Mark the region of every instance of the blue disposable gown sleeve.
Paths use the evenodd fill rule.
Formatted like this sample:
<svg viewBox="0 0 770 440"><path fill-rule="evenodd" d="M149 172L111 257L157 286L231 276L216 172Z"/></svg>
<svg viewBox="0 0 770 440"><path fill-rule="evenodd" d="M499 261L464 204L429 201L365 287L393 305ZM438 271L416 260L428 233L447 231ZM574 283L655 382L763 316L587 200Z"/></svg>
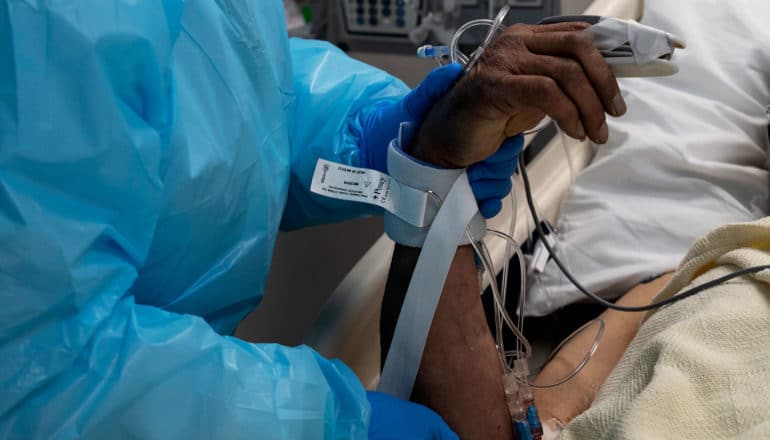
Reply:
<svg viewBox="0 0 770 440"><path fill-rule="evenodd" d="M363 130L364 122L371 111L387 100L399 100L411 90L400 80L381 70L353 59L329 43L313 40L291 39L290 43L295 99L294 116L290 122L291 152L291 178L287 203L281 227L285 230L318 224L339 221L379 212L378 208L363 204L327 198L310 192L310 185L317 160L321 158L335 162L357 166L361 166L360 141L365 134Z"/></svg>
<svg viewBox="0 0 770 440"><path fill-rule="evenodd" d="M277 345L251 344L215 333L202 319L136 303L131 289L151 242L163 191L161 152L169 141L172 84L171 55L183 2L92 1L63 2L45 9L36 2L0 2L0 305L0 438L7 439L146 439L365 438L370 408L363 387L342 363L325 360L307 347L288 348Z"/></svg>

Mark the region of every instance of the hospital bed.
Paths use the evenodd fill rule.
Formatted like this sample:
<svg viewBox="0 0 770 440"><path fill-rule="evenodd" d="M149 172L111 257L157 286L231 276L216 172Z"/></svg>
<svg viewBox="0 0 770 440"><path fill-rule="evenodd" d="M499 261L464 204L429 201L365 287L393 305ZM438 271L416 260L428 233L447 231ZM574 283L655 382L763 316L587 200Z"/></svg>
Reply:
<svg viewBox="0 0 770 440"><path fill-rule="evenodd" d="M381 301L394 245L390 239L383 234L350 271L331 295L304 341L325 357L342 359L352 369L367 388L374 389L379 379L380 365L379 322ZM588 165L592 159L594 150L590 142L571 139L559 133L549 141L527 164L535 202L542 217L551 221L555 220L563 197L577 173ZM643 9L643 0L596 0L586 9L585 14L638 19ZM525 241L534 228L528 213L520 177L514 176L514 190L518 219L515 223L514 237L519 244ZM488 228L504 231L509 230L512 217L511 200L507 197L501 214L489 221ZM505 241L487 236L486 241L496 267L501 268L506 258ZM529 136L526 140L527 149L535 136Z"/></svg>

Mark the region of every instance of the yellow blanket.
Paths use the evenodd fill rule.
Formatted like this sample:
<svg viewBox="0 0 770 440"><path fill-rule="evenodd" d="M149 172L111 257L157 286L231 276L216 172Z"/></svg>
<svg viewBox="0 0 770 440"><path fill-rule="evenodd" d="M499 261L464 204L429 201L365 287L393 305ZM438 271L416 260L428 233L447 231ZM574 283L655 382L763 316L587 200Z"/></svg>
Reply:
<svg viewBox="0 0 770 440"><path fill-rule="evenodd" d="M563 439L704 439L721 438L770 439L770 269L759 273L738 278L649 315L621 360L600 391L592 407L570 423L559 437ZM667 298L688 287L695 286L743 268L770 264L770 217L753 223L722 226L698 241L692 248L669 284L655 300Z"/></svg>

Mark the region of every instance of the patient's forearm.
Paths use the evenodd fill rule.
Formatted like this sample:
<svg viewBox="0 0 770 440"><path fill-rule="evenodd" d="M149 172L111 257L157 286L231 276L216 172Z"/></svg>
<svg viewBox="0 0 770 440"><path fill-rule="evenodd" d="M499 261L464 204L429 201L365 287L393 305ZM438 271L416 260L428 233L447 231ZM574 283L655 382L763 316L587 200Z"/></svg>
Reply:
<svg viewBox="0 0 770 440"><path fill-rule="evenodd" d="M636 334L644 313L629 313L612 310L606 310L601 316L605 323L605 331L595 354L577 376L563 385L547 389L535 389L534 394L539 413L544 421L554 418L566 423L587 409L593 401L599 388L607 378ZM585 330L562 348L552 361L548 363L536 379L535 384L546 384L553 383L570 372L585 356L596 336L597 328L593 326ZM668 274L649 283L637 285L617 302L622 305L635 306L649 304L654 297L665 285L672 276Z"/></svg>
<svg viewBox="0 0 770 440"><path fill-rule="evenodd" d="M447 279L433 320L412 396L413 400L422 403L438 412L462 439L512 439L510 420L506 406L502 382L502 371L481 304L479 287L472 247L466 246L458 248ZM395 250L384 298L381 322L381 337L383 357L387 352L401 305L420 250L397 245Z"/></svg>

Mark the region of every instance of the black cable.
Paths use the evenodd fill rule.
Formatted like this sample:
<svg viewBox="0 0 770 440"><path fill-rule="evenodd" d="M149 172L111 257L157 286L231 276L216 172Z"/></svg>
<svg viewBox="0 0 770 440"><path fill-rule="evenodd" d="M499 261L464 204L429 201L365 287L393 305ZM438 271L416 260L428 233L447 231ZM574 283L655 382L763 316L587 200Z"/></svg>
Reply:
<svg viewBox="0 0 770 440"><path fill-rule="evenodd" d="M643 312L653 310L661 307L684 299L690 297L735 278L754 273L770 269L770 265L764 265L751 267L734 272L692 288L665 300L643 306L621 306L608 301L583 287L569 271L558 257L547 241L543 238L541 241L560 270L579 291L601 305L616 310L626 312ZM527 202L537 230L541 237L545 237L545 233L543 229L533 201L530 183L527 174L525 166L520 166L520 171L524 185Z"/></svg>

